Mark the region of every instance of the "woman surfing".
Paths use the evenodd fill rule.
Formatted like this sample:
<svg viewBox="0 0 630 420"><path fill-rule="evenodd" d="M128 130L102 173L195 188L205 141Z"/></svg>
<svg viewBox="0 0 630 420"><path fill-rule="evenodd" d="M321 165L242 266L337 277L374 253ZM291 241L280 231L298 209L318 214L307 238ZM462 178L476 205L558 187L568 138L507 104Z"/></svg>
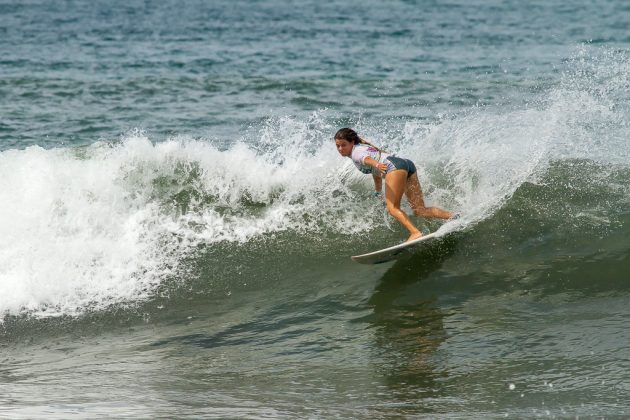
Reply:
<svg viewBox="0 0 630 420"><path fill-rule="evenodd" d="M407 242L422 237L422 233L412 222L400 207L402 196L405 195L415 215L427 218L450 219L456 217L454 213L435 207L425 207L422 190L417 176L415 164L410 160L395 156L382 150L360 138L356 132L349 128L341 128L335 135L335 141L337 149L341 156L348 157L352 159L356 167L362 172L373 176L376 194L380 194L382 189L382 180L385 179L385 199L388 212L409 231L410 235Z"/></svg>

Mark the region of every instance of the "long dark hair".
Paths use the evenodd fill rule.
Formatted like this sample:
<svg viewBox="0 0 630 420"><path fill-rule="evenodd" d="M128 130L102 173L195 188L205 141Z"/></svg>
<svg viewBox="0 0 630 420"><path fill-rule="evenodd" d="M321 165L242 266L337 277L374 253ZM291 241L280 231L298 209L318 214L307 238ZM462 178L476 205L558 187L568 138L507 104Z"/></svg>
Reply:
<svg viewBox="0 0 630 420"><path fill-rule="evenodd" d="M337 131L334 137L335 140L345 140L351 143L356 144L365 144L370 146L382 152L384 152L383 150L372 144L360 137L353 129L349 128L342 128Z"/></svg>

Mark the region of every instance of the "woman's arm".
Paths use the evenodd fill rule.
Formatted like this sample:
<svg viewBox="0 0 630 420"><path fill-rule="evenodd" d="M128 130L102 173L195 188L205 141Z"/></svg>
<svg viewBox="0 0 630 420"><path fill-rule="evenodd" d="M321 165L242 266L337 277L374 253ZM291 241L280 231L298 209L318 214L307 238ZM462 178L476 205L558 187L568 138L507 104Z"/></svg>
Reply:
<svg viewBox="0 0 630 420"><path fill-rule="evenodd" d="M382 179L380 176L372 174L376 193L380 193L382 190Z"/></svg>
<svg viewBox="0 0 630 420"><path fill-rule="evenodd" d="M368 156L363 160L363 164L371 166L375 168L380 172L384 172L387 168L387 164L381 163L372 158Z"/></svg>
<svg viewBox="0 0 630 420"><path fill-rule="evenodd" d="M387 167L387 165L379 162L374 159L370 157L366 157L364 160L364 164L371 166L378 170L380 172L384 171ZM380 175L373 173L373 179L376 193L380 193L382 190L382 179Z"/></svg>

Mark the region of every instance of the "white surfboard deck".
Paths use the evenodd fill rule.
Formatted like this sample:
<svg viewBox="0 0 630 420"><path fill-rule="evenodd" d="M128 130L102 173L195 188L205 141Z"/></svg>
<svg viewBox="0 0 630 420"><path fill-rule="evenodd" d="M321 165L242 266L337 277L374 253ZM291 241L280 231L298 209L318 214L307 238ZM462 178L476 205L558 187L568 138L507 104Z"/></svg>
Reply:
<svg viewBox="0 0 630 420"><path fill-rule="evenodd" d="M415 240L401 243L387 248L364 254L350 257L356 262L363 264L377 264L387 262L396 259L416 247L430 242L445 235L454 229L445 228L446 224L441 226L438 230L430 234L425 235Z"/></svg>

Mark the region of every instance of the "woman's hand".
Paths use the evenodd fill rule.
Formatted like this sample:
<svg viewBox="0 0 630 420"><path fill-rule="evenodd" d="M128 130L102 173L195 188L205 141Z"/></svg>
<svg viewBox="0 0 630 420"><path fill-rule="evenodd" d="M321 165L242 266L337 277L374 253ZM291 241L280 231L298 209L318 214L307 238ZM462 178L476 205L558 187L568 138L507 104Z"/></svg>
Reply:
<svg viewBox="0 0 630 420"><path fill-rule="evenodd" d="M377 162L374 166L376 169L382 173L384 173L385 172L387 168L387 164L383 163Z"/></svg>
<svg viewBox="0 0 630 420"><path fill-rule="evenodd" d="M371 166L379 171L379 172L384 173L387 169L387 164L381 163L374 159L370 157L366 157L362 164L365 164Z"/></svg>

